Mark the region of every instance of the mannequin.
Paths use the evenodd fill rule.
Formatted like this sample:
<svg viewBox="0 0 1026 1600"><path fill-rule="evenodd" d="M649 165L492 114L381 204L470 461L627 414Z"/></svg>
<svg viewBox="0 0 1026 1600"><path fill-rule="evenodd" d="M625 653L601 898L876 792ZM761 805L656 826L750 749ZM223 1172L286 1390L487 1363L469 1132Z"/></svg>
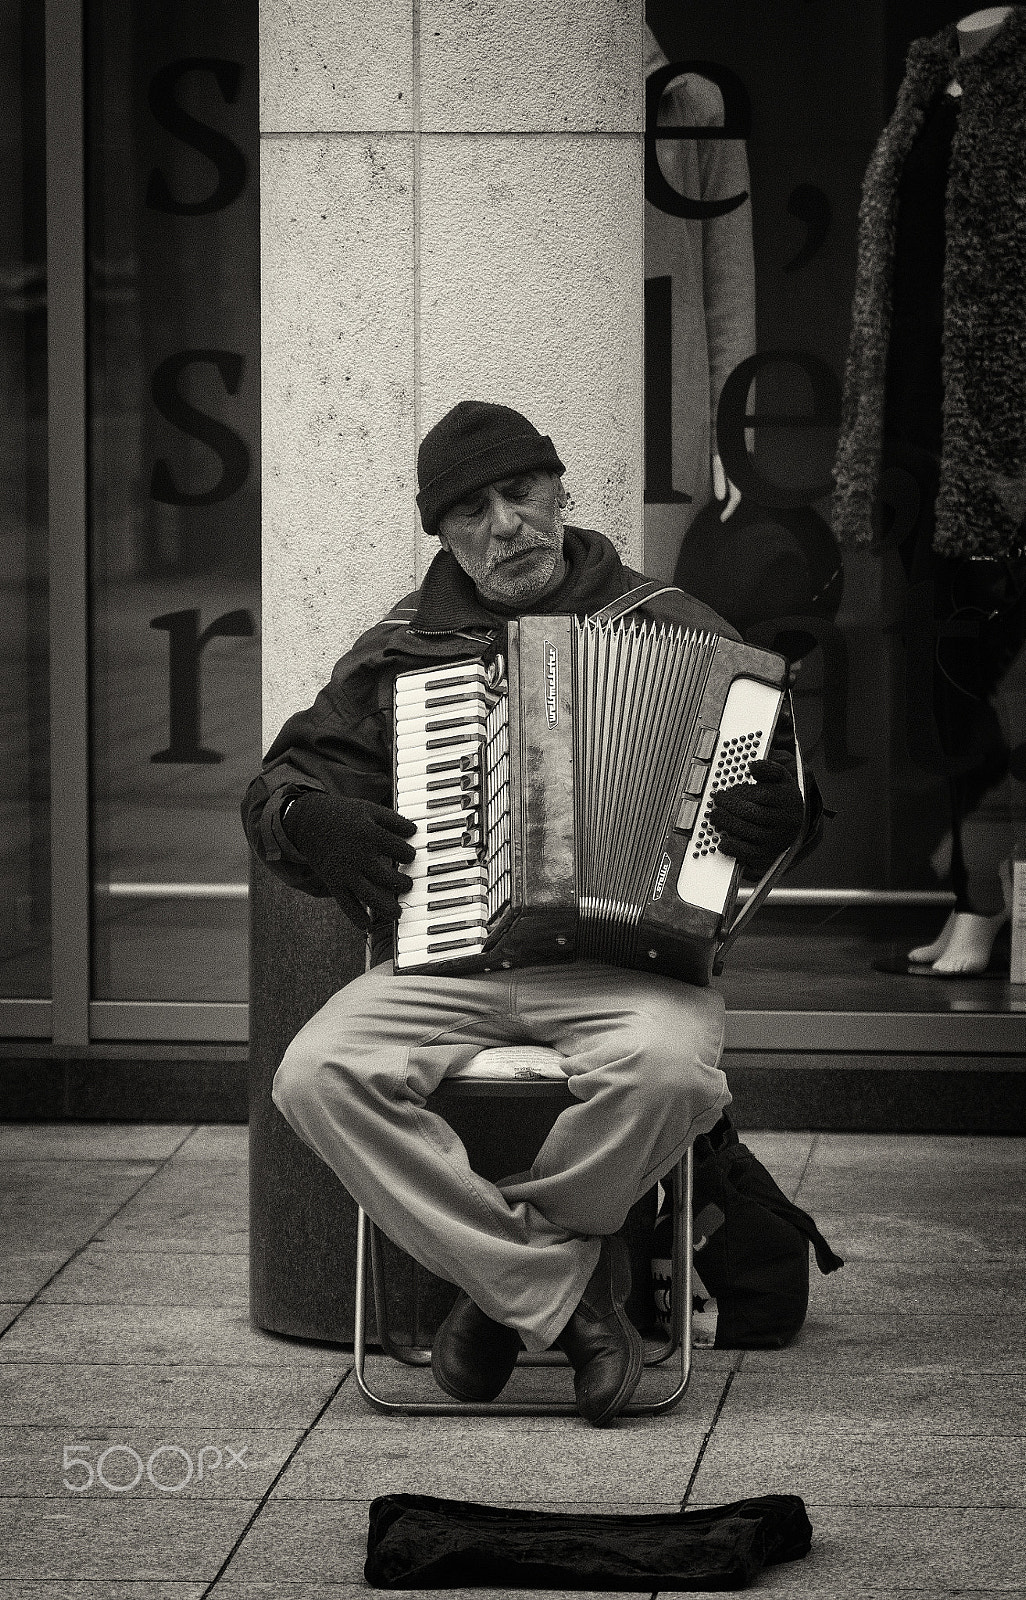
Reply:
<svg viewBox="0 0 1026 1600"><path fill-rule="evenodd" d="M1026 198L1008 193L1007 173L1024 170L1026 11L1005 5L972 13L950 30L913 44L898 104L867 171L860 227L860 259L836 478L835 528L850 543L868 543L871 504L882 466L913 478L919 509L898 542L911 596L928 597L933 623L909 641L909 674L933 697L910 715L910 741L915 759L916 713L939 730L951 800L950 866L957 904L937 939L909 951L910 968L938 976L979 973L988 967L995 938L1010 914L1010 866L973 815L1008 771L1008 746L993 704L1026 633L1026 537L1018 486L1024 470L1016 442L1025 418L1019 354L1026 331L1026 251L1023 240L992 223ZM942 868L943 844L933 859Z"/></svg>

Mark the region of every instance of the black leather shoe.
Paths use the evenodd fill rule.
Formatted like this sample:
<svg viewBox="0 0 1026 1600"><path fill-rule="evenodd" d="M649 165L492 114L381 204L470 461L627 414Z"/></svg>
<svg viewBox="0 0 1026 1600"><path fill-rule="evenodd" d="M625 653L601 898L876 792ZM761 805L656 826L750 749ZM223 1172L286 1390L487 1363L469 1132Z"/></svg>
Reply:
<svg viewBox="0 0 1026 1600"><path fill-rule="evenodd" d="M623 1309L631 1288L629 1256L625 1239L619 1234L604 1237L597 1266L578 1305L557 1341L574 1367L577 1408L581 1415L598 1427L611 1422L628 1403L641 1378L643 1351L641 1336Z"/></svg>
<svg viewBox="0 0 1026 1600"><path fill-rule="evenodd" d="M488 1317L466 1294L461 1292L450 1312L437 1331L432 1346L431 1368L436 1382L441 1389L454 1398L466 1403L489 1402L498 1397L512 1373L521 1345L519 1334L515 1330Z"/></svg>

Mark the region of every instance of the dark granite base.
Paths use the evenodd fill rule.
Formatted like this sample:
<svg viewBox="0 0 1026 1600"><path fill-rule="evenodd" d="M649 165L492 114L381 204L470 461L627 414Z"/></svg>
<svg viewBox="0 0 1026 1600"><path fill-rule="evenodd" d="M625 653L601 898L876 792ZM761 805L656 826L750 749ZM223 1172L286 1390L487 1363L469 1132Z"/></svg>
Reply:
<svg viewBox="0 0 1026 1600"><path fill-rule="evenodd" d="M248 1050L246 1045L98 1044L84 1048L62 1049L45 1044L10 1041L0 1046L0 1121L73 1121L183 1123L244 1123L248 1116L247 1070Z"/></svg>
<svg viewBox="0 0 1026 1600"><path fill-rule="evenodd" d="M964 1056L938 1055L861 1055L735 1051L726 1053L722 1063L735 1100L729 1111L738 1128L794 1131L985 1134L1026 1134L1026 1059L1004 1055Z"/></svg>

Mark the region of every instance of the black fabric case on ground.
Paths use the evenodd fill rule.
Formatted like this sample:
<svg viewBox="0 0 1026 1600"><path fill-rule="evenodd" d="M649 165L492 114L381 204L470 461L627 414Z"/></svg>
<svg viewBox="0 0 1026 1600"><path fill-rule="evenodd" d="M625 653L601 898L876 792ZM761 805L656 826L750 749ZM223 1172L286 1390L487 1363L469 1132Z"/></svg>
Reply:
<svg viewBox="0 0 1026 1600"><path fill-rule="evenodd" d="M598 1590L732 1590L748 1586L763 1566L801 1558L810 1550L812 1530L802 1499L787 1495L762 1496L719 1507L652 1515L578 1515L495 1507L425 1496L401 1494L379 1497L371 1503L365 1578L374 1586L393 1589L488 1586Z"/></svg>

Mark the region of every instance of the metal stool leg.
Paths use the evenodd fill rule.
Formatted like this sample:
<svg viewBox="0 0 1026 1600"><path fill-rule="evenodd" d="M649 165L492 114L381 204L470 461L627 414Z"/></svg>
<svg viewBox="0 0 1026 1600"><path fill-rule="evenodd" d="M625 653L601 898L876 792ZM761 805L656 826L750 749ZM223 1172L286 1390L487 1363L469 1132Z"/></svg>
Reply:
<svg viewBox="0 0 1026 1600"><path fill-rule="evenodd" d="M451 1400L425 1401L394 1401L370 1388L366 1373L367 1289L370 1274L379 1339L385 1353L405 1365L420 1367L430 1364L430 1348L396 1343L389 1324L386 1285L376 1229L361 1208L357 1210L354 1330L354 1368L358 1390L372 1407L386 1414L423 1415L576 1415L575 1403L558 1401L490 1402L471 1404ZM669 1411L683 1399L691 1377L692 1233L692 1151L690 1146L674 1168L673 1241L672 1246L673 1278L670 1339L659 1353L645 1359L646 1367L662 1365L679 1352L681 1373L674 1391L655 1401L633 1401L621 1415L649 1415ZM544 1366L569 1365L562 1351L520 1355L517 1366Z"/></svg>

